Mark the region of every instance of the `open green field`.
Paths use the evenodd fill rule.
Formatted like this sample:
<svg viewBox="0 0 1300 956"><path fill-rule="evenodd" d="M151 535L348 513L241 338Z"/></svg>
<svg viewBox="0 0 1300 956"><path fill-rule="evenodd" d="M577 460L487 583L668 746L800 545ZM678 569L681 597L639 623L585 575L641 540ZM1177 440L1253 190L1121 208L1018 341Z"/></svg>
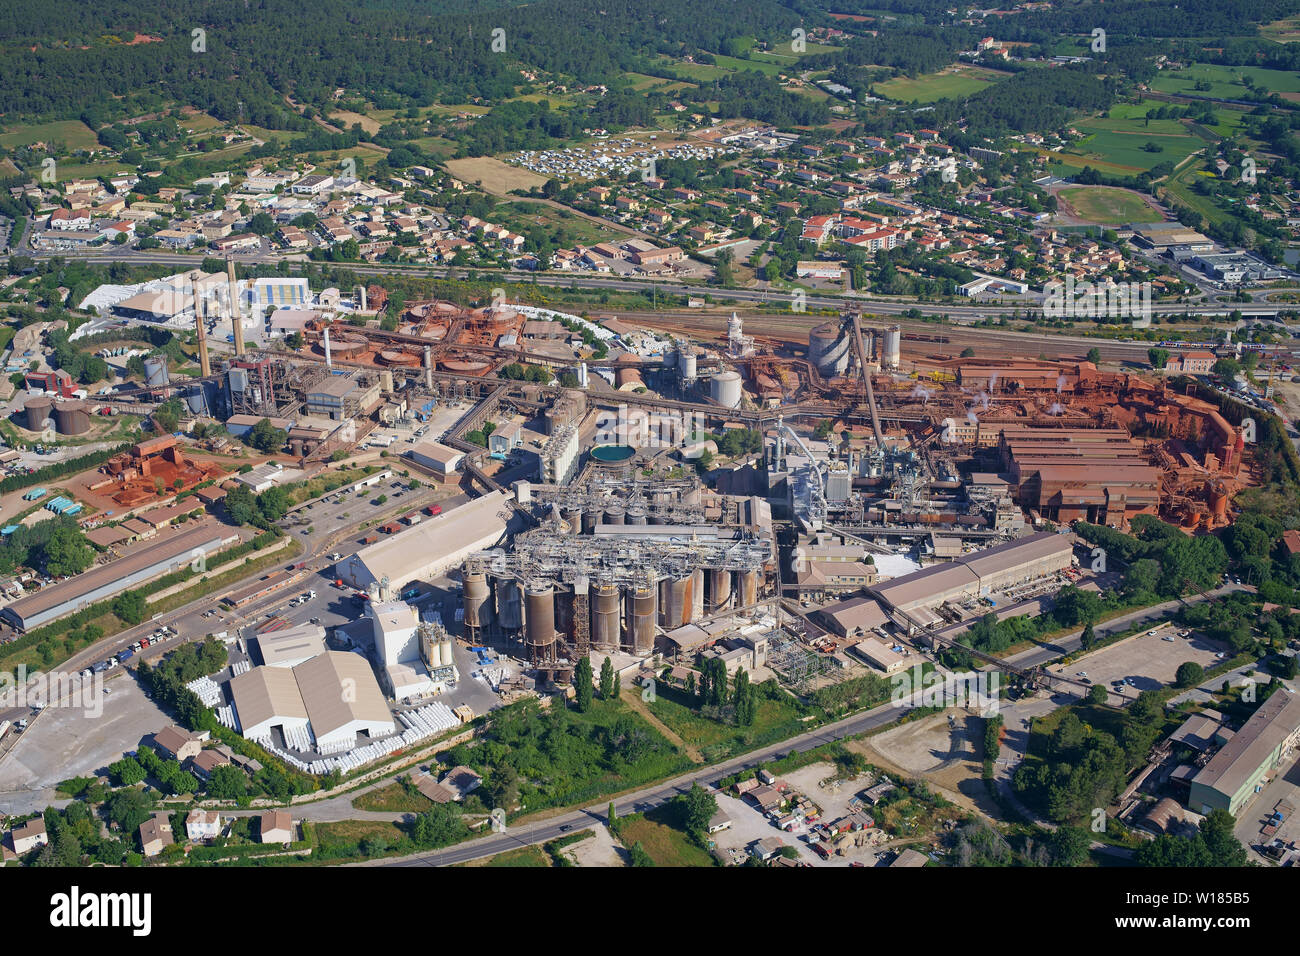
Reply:
<svg viewBox="0 0 1300 956"><path fill-rule="evenodd" d="M548 102L550 108L556 110L572 108L578 104L574 96L568 95L539 92L524 94L510 98L507 102Z"/></svg>
<svg viewBox="0 0 1300 956"><path fill-rule="evenodd" d="M992 85L994 81L974 71L964 70L946 70L937 73L920 76L914 79L900 77L872 85L876 95L903 102L918 102L925 103L968 96Z"/></svg>
<svg viewBox="0 0 1300 956"><path fill-rule="evenodd" d="M419 813L429 809L434 805L432 800L418 792L408 792L401 782L394 782L385 786L368 791L354 798L351 804L358 809L368 811L406 812Z"/></svg>
<svg viewBox="0 0 1300 956"><path fill-rule="evenodd" d="M1276 21L1259 27L1261 35L1280 43L1294 42L1300 39L1300 17L1293 17Z"/></svg>
<svg viewBox="0 0 1300 956"><path fill-rule="evenodd" d="M0 135L0 146L11 148L39 143L60 143L73 150L94 148L98 142L94 131L80 120L71 120L19 126L7 130Z"/></svg>
<svg viewBox="0 0 1300 956"><path fill-rule="evenodd" d="M1146 221L1152 217L1152 210L1136 193L1124 189L1096 186L1082 186L1060 190L1057 194L1058 198L1069 205L1080 218L1099 224L1121 224Z"/></svg>
<svg viewBox="0 0 1300 956"><path fill-rule="evenodd" d="M1213 177L1212 173L1198 169L1199 164L1192 164L1167 181L1164 186L1167 192L1181 204L1201 213L1208 221L1217 224L1223 224L1231 218L1227 213L1216 205L1211 197L1203 195L1192 188L1192 184L1201 176Z"/></svg>
<svg viewBox="0 0 1300 956"><path fill-rule="evenodd" d="M1161 71L1150 83L1151 88L1160 92L1224 98L1240 98L1248 92L1242 78L1249 77L1258 88L1282 94L1288 98L1300 98L1300 74L1246 66L1224 66L1212 64L1194 64L1182 69ZM1194 85L1199 81L1207 82L1210 88L1197 90Z"/></svg>
<svg viewBox="0 0 1300 956"><path fill-rule="evenodd" d="M1071 144L1066 152L1049 154L1067 166L1081 167L1089 164L1099 169L1131 174L1142 172L1162 163L1178 164L1205 146L1204 141L1190 132L1178 120L1146 120L1144 104L1118 104L1108 117L1097 117L1077 122L1075 126L1086 137ZM1160 152L1151 152L1142 148L1149 143L1160 145Z"/></svg>
<svg viewBox="0 0 1300 956"><path fill-rule="evenodd" d="M684 833L663 823L642 816L622 820L619 825L620 842L629 848L639 842L658 867L708 867L714 865L713 858L705 851L691 842ZM661 816L661 807L659 812L652 811L652 815Z"/></svg>
<svg viewBox="0 0 1300 956"><path fill-rule="evenodd" d="M631 88L638 91L651 90L664 93L672 93L684 89L690 89L695 88L694 84L669 80L661 77L638 73L628 73L624 76L631 81Z"/></svg>
<svg viewBox="0 0 1300 956"><path fill-rule="evenodd" d="M681 738L687 745L702 750L713 750L708 756L719 756L722 752L737 753L776 738L783 733L788 736L797 733L803 725L799 721L801 714L791 698L775 700L759 695L754 723L748 727L737 727L704 715L687 705L685 692L674 688L663 688L649 706L651 713Z"/></svg>
<svg viewBox="0 0 1300 956"><path fill-rule="evenodd" d="M540 227L550 232L561 228L568 234L570 243L575 242L590 245L623 237L623 233L602 228L597 224L568 211L539 203L523 201L502 202L496 207L493 222L520 233L527 233L531 228Z"/></svg>
<svg viewBox="0 0 1300 956"><path fill-rule="evenodd" d="M721 77L729 74L732 70L716 65L697 63L689 63L665 56L661 56L658 61L666 68L678 75L700 82L711 82Z"/></svg>
<svg viewBox="0 0 1300 956"><path fill-rule="evenodd" d="M207 113L200 112L186 115L178 121L179 125L192 133L203 133L222 126L222 122Z"/></svg>

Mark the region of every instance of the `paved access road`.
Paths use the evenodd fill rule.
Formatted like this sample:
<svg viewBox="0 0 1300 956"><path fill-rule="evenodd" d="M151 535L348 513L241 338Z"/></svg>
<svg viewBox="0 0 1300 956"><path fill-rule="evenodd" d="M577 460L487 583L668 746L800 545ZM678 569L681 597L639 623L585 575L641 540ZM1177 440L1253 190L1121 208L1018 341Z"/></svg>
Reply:
<svg viewBox="0 0 1300 956"><path fill-rule="evenodd" d="M711 766L699 768L679 777L623 796L615 800L617 813L625 814L653 809L667 802L697 782L707 786L713 781L788 753L802 752L891 724L909 712L913 708L886 703L868 711L849 717L787 740ZM544 821L510 829L440 850L401 858L354 864L361 866L445 866L470 861L525 846L543 843L607 820L608 804L608 800L581 809L571 811Z"/></svg>

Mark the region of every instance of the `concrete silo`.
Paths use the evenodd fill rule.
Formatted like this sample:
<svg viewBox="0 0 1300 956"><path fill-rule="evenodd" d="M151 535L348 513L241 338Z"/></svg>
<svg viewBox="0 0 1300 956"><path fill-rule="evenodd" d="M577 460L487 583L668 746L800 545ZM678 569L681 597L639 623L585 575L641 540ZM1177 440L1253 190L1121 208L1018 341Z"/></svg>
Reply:
<svg viewBox="0 0 1300 956"><path fill-rule="evenodd" d="M591 640L593 647L617 649L621 644L622 632L622 611L619 587L614 584L601 584L596 587L592 612L592 627Z"/></svg>
<svg viewBox="0 0 1300 956"><path fill-rule="evenodd" d="M648 584L629 591L628 636L633 654L640 656L648 656L653 653L656 630L658 592L653 584Z"/></svg>
<svg viewBox="0 0 1300 956"><path fill-rule="evenodd" d="M901 360L901 328L895 325L887 328L884 333L882 356L882 363L885 368L894 369L899 367Z"/></svg>
<svg viewBox="0 0 1300 956"><path fill-rule="evenodd" d="M556 604L554 587L547 585L530 585L526 590L525 602L526 606L525 639L530 660L535 661L550 660L554 655L553 651L556 638Z"/></svg>

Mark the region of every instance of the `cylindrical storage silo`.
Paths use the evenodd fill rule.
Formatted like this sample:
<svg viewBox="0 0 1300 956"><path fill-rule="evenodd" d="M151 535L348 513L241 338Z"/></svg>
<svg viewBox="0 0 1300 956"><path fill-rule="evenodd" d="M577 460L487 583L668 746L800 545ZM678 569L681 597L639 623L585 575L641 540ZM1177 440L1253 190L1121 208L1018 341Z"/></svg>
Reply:
<svg viewBox="0 0 1300 956"><path fill-rule="evenodd" d="M656 508L648 511L648 523L652 525L659 525L668 523L668 513L666 509L660 508Z"/></svg>
<svg viewBox="0 0 1300 956"><path fill-rule="evenodd" d="M725 609L730 606L732 583L732 576L730 571L722 568L712 568L708 570L707 579L709 589L708 604L711 613Z"/></svg>
<svg viewBox="0 0 1300 956"><path fill-rule="evenodd" d="M26 428L31 431L42 431L47 427L46 423L53 419L53 403L50 398L43 396L37 396L28 399L24 409Z"/></svg>
<svg viewBox="0 0 1300 956"><path fill-rule="evenodd" d="M833 323L826 323L812 329L809 334L809 360L817 369L823 378L833 378L844 373L849 365L850 344L848 336L843 334L839 326Z"/></svg>
<svg viewBox="0 0 1300 956"><path fill-rule="evenodd" d="M454 665L453 646L450 637L446 637L443 641L439 642L439 658L441 662L440 666L447 667Z"/></svg>
<svg viewBox="0 0 1300 956"><path fill-rule="evenodd" d="M575 535L581 533L582 513L580 509L574 508L566 508L561 510L561 515L568 529L568 532Z"/></svg>
<svg viewBox="0 0 1300 956"><path fill-rule="evenodd" d="M463 578L463 590L464 622L467 628L479 628L486 624L487 612L490 589L486 575L482 572L467 572Z"/></svg>
<svg viewBox="0 0 1300 956"><path fill-rule="evenodd" d="M587 510L582 513L581 528L583 534L590 534L594 532L596 525L600 522L601 512L594 510Z"/></svg>
<svg viewBox="0 0 1300 956"><path fill-rule="evenodd" d="M632 506L626 513L626 524L631 525L638 525L642 526L648 524L648 517L646 509L640 506Z"/></svg>
<svg viewBox="0 0 1300 956"><path fill-rule="evenodd" d="M738 590L736 598L739 606L750 606L757 603L758 599L759 571L749 570L740 572L738 584Z"/></svg>
<svg viewBox="0 0 1300 956"><path fill-rule="evenodd" d="M683 382L690 383L694 382L697 377L698 369L698 356L695 350L689 347L684 347L679 354L679 372Z"/></svg>
<svg viewBox="0 0 1300 956"><path fill-rule="evenodd" d="M602 648L619 648L621 641L621 611L619 587L613 584L602 584L597 586L592 609L592 630L591 639L593 647Z"/></svg>
<svg viewBox="0 0 1300 956"><path fill-rule="evenodd" d="M901 361L901 330L898 325L887 327L884 335L882 357L882 363L885 368L897 368Z"/></svg>
<svg viewBox="0 0 1300 956"><path fill-rule="evenodd" d="M527 644L530 660L537 661L550 659L553 655L553 647L556 637L555 592L551 585L534 585L527 588L526 595L525 643Z"/></svg>
<svg viewBox="0 0 1300 956"><path fill-rule="evenodd" d="M657 607L657 593L653 585L635 588L630 594L629 636L632 652L639 656L648 656L653 653L656 629Z"/></svg>
<svg viewBox="0 0 1300 956"><path fill-rule="evenodd" d="M524 627L524 604L522 587L518 582L508 580L504 581L498 580L497 585L497 605L498 621L503 630L516 631Z"/></svg>
<svg viewBox="0 0 1300 956"><path fill-rule="evenodd" d="M607 508L604 513L604 524L624 525L625 521L625 509L620 506L614 505Z"/></svg>
<svg viewBox="0 0 1300 956"><path fill-rule="evenodd" d="M692 610L692 575L688 572L679 578L665 578L660 583L660 616L663 627L668 631L690 622Z"/></svg>
<svg viewBox="0 0 1300 956"><path fill-rule="evenodd" d="M743 392L743 381L741 375L733 370L723 370L714 375L711 380L711 396L714 401L725 408L737 408L741 403Z"/></svg>
<svg viewBox="0 0 1300 956"><path fill-rule="evenodd" d="M705 578L704 569L696 568L691 575L689 614L689 621L696 621L703 617L704 611L705 585Z"/></svg>
<svg viewBox="0 0 1300 956"><path fill-rule="evenodd" d="M146 384L151 387L169 385L169 375L166 356L148 356L143 361Z"/></svg>

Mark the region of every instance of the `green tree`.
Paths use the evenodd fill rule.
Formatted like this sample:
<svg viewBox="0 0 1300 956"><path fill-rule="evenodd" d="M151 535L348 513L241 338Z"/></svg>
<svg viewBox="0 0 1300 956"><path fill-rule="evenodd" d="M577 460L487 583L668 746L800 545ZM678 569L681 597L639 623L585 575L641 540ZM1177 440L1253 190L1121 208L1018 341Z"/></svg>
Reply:
<svg viewBox="0 0 1300 956"><path fill-rule="evenodd" d="M576 704L578 711L584 713L591 708L594 693L593 680L593 671L589 659L583 655L576 665L573 679L576 695Z"/></svg>
<svg viewBox="0 0 1300 956"><path fill-rule="evenodd" d="M265 453L270 454L280 451L284 446L288 437L286 430L277 428L267 419L263 418L256 423L243 438L244 442L254 448Z"/></svg>
<svg viewBox="0 0 1300 956"><path fill-rule="evenodd" d="M600 682L600 696L604 699L610 699L615 681L614 671L611 660L607 655L601 667L599 682Z"/></svg>
<svg viewBox="0 0 1300 956"><path fill-rule="evenodd" d="M701 840L707 833L709 822L719 810L715 796L707 791L695 782L687 792L679 795L673 799L679 814L683 829L689 834Z"/></svg>
<svg viewBox="0 0 1300 956"><path fill-rule="evenodd" d="M1198 663L1191 660L1180 665L1177 669L1175 677L1176 686L1180 688L1187 688L1195 686L1204 679L1204 668Z"/></svg>
<svg viewBox="0 0 1300 956"><path fill-rule="evenodd" d="M1092 622L1087 622L1084 627L1081 636L1080 643L1082 650L1089 650L1096 644L1096 636Z"/></svg>
<svg viewBox="0 0 1300 956"><path fill-rule="evenodd" d="M1147 352L1150 363L1154 369L1164 369L1170 356L1169 350L1159 347L1151 347Z"/></svg>
<svg viewBox="0 0 1300 956"><path fill-rule="evenodd" d="M1087 862L1091 839L1087 830L1077 826L1060 826L1048 836L1048 845L1052 865L1060 867L1073 867L1080 866Z"/></svg>
<svg viewBox="0 0 1300 956"><path fill-rule="evenodd" d="M257 507L263 518L269 522L279 521L286 515L290 504L289 493L284 488L272 487L257 495Z"/></svg>
<svg viewBox="0 0 1300 956"><path fill-rule="evenodd" d="M79 574L91 565L94 557L94 551L86 542L80 531L71 525L61 524L52 533L44 546L45 568L47 573L52 576L62 576Z"/></svg>
<svg viewBox="0 0 1300 956"><path fill-rule="evenodd" d="M1102 358L1100 350L1094 346L1087 352L1087 360L1095 365L1100 364Z"/></svg>
<svg viewBox="0 0 1300 956"><path fill-rule="evenodd" d="M1103 685L1095 684L1089 689L1088 696L1089 702L1096 705L1104 705L1108 699L1108 693Z"/></svg>
<svg viewBox="0 0 1300 956"><path fill-rule="evenodd" d="M247 777L243 770L233 765L224 765L215 768L211 773L207 783L207 791L210 796L216 799L237 800L247 795Z"/></svg>
<svg viewBox="0 0 1300 956"><path fill-rule="evenodd" d="M130 787L143 781L146 776L145 770L135 758L126 757L108 766L109 775L115 786L122 787Z"/></svg>
<svg viewBox="0 0 1300 956"><path fill-rule="evenodd" d="M136 625L143 621L147 612L147 603L145 597L138 591L133 590L124 592L116 597L112 604L112 612L124 622L130 625Z"/></svg>
<svg viewBox="0 0 1300 956"><path fill-rule="evenodd" d="M223 500L223 504L229 517L238 525L245 525L252 521L257 514L257 499L247 485L237 484L227 494Z"/></svg>

